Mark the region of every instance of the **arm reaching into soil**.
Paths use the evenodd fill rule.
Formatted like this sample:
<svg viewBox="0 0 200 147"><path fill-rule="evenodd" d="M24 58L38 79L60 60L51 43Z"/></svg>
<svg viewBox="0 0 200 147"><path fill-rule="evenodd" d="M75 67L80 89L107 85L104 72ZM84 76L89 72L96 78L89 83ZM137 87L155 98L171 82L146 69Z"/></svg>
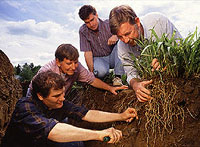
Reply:
<svg viewBox="0 0 200 147"><path fill-rule="evenodd" d="M119 141L122 137L122 132L119 130L112 128L107 129L99 131L97 131L86 129L76 127L68 124L62 123L57 123L50 132L48 136L48 139L56 142L68 142L79 141L96 140L103 141L103 138L107 136L111 137L110 138L110 141L107 143L115 143Z"/></svg>
<svg viewBox="0 0 200 147"><path fill-rule="evenodd" d="M139 81L138 79L134 78L133 77L130 81L130 85L133 89L135 92L137 97L140 102L145 102L154 98L150 96L151 92L147 89L146 90L146 86L152 83L153 82L152 80L146 81ZM156 70L159 70L160 69L160 65L157 59L155 57L152 61L152 72Z"/></svg>
<svg viewBox="0 0 200 147"><path fill-rule="evenodd" d="M97 88L103 89L109 91L115 95L117 95L117 91L116 93L117 90L128 89L128 86L124 85L123 86L115 87L111 86L97 78L95 78L95 80L90 84L93 86Z"/></svg>
<svg viewBox="0 0 200 147"><path fill-rule="evenodd" d="M93 122L107 122L118 121L122 121L131 122L135 116L138 119L137 113L135 109L133 108L129 108L122 113L114 113L106 112L95 110L89 110L86 114L82 119L86 121Z"/></svg>
<svg viewBox="0 0 200 147"><path fill-rule="evenodd" d="M130 84L131 88L132 87L136 94L137 98L140 102L145 102L149 100L154 99L150 96L151 92L147 89L145 88L147 85L152 83L152 80L148 81L140 81L137 79L133 79L135 78L131 79Z"/></svg>

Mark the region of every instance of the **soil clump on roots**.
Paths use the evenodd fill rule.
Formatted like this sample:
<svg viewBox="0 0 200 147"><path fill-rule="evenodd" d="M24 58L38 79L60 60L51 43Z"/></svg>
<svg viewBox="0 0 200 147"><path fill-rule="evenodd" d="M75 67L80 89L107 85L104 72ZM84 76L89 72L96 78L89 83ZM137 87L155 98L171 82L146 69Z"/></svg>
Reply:
<svg viewBox="0 0 200 147"><path fill-rule="evenodd" d="M182 79L163 78L163 82L159 79L154 79L153 83L148 87L152 92L152 96L155 98L149 102L143 103L139 102L136 97L135 93L131 89L120 91L117 96L116 96L109 92L97 89L93 87L87 85L81 90L79 90L79 100L76 100L77 104L83 105L89 109L94 109L111 112L123 112L126 108L131 107L135 108L138 112L139 119L129 123L124 122L102 123L75 122L72 120L69 121L74 125L85 128L98 130L105 129L109 127L113 127L121 130L123 134L123 137L119 143L115 144L109 144L104 142L96 141L89 141L85 142L86 147L143 147L147 146L152 147L171 147L176 146L195 147L199 146L200 142L199 136L200 130L200 78L196 78L188 80Z"/></svg>

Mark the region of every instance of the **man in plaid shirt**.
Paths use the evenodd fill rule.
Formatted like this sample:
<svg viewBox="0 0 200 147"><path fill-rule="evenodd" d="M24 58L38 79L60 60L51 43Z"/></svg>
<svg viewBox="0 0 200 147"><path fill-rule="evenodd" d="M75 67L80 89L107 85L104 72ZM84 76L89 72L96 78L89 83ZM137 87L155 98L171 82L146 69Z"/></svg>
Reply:
<svg viewBox="0 0 200 147"><path fill-rule="evenodd" d="M82 141L91 140L98 140L103 141L104 136L109 136L111 140L107 143L116 143L121 139L122 135L121 131L113 128L102 130L91 130L79 128L66 123L61 123L64 118L69 117L79 121L83 120L91 122L103 122L120 121L124 121L131 122L135 116L137 119L137 111L133 108L128 108L125 112L121 113L112 113L95 110L87 110L85 107L77 106L65 100L65 82L61 76L51 71L47 71L38 74L32 81L32 96L28 97L21 98L17 103L10 122L5 135L2 142L2 147L26 147L28 146L41 147L62 146L67 147L80 146L84 146Z"/></svg>

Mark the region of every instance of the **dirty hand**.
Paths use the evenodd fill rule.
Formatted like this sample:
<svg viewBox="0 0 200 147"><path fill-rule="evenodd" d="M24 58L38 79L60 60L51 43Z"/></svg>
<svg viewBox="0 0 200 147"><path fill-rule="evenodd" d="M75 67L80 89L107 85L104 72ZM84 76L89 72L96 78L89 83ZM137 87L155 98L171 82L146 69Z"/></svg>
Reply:
<svg viewBox="0 0 200 147"><path fill-rule="evenodd" d="M140 82L136 81L132 82L132 85L131 85L134 90L136 94L136 96L140 102L145 102L149 100L154 99L150 96L151 92L147 89L146 90L145 86L150 84L154 81L152 80L148 80L150 81L144 81Z"/></svg>
<svg viewBox="0 0 200 147"><path fill-rule="evenodd" d="M128 89L128 86L124 85L122 86L116 87L112 87L111 85L110 92L113 93L115 95L117 95L117 92L115 91L119 90Z"/></svg>
<svg viewBox="0 0 200 147"><path fill-rule="evenodd" d="M160 66L160 65L157 58L154 58L152 61L151 67L152 65L152 68L153 66L152 71L159 70Z"/></svg>
<svg viewBox="0 0 200 147"><path fill-rule="evenodd" d="M153 67L152 70L152 72L156 70L159 70L161 66L160 65L157 59L158 58L154 58L152 61L151 67L152 66ZM160 71L162 72L166 70L167 68L167 66L166 66Z"/></svg>
<svg viewBox="0 0 200 147"><path fill-rule="evenodd" d="M99 134L99 140L103 141L104 137L108 137L109 136L110 137L110 141L107 143L117 143L122 137L122 132L121 131L116 129L112 127L111 128L100 131L99 132L100 136Z"/></svg>
<svg viewBox="0 0 200 147"><path fill-rule="evenodd" d="M116 35L112 35L108 40L108 45L112 45L116 43L118 41L118 37Z"/></svg>
<svg viewBox="0 0 200 147"><path fill-rule="evenodd" d="M122 120L125 120L127 122L131 122L135 116L137 120L138 118L136 109L132 108L127 108L122 114L121 112Z"/></svg>

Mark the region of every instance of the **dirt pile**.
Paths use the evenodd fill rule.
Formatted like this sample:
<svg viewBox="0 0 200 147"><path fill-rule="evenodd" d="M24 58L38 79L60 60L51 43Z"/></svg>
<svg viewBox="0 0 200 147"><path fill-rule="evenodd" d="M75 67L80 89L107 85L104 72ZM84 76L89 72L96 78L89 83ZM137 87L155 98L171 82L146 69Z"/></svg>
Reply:
<svg viewBox="0 0 200 147"><path fill-rule="evenodd" d="M22 89L19 81L15 78L14 73L14 69L7 56L0 50L0 142L1 144L1 140L4 135L6 129L9 121L10 121L11 115L15 107L15 105L17 101L22 95Z"/></svg>
<svg viewBox="0 0 200 147"><path fill-rule="evenodd" d="M111 126L116 128L122 130L123 134L122 140L118 143L114 145L98 141L89 141L85 143L86 147L139 147L143 147L147 146L147 140L148 142L148 146L165 147L181 146L188 147L196 147L200 145L199 132L200 134L200 78L190 79L192 80L176 79L168 79L164 80L164 85L167 84L169 85L163 88L159 87L156 89L164 90L166 94L169 93L168 99L174 95L174 102L167 102L169 106L167 110L163 111L163 109L158 109L159 115L151 113L147 114L150 104L148 103L141 103L137 101L135 94L132 90L128 90L120 91L116 97L113 94L94 88L90 86L86 86L83 90L84 91L79 100L79 104L85 106L90 109L95 109L112 112L122 112L128 107L133 107L138 110L139 120L135 120L130 123L122 122L106 123L102 124L94 123L80 122L82 123L76 123L71 120L71 123L77 126L96 130L111 127ZM148 88L153 88L159 81L155 80L153 84ZM162 107L158 101L156 104L161 107ZM167 83L173 83L173 87ZM178 107L180 111L175 111ZM165 118L161 117L161 115L166 116ZM151 110L153 111L158 108L155 108ZM153 94L159 94L158 92ZM178 112L182 112L178 114ZM147 119L152 118L149 120Z"/></svg>

